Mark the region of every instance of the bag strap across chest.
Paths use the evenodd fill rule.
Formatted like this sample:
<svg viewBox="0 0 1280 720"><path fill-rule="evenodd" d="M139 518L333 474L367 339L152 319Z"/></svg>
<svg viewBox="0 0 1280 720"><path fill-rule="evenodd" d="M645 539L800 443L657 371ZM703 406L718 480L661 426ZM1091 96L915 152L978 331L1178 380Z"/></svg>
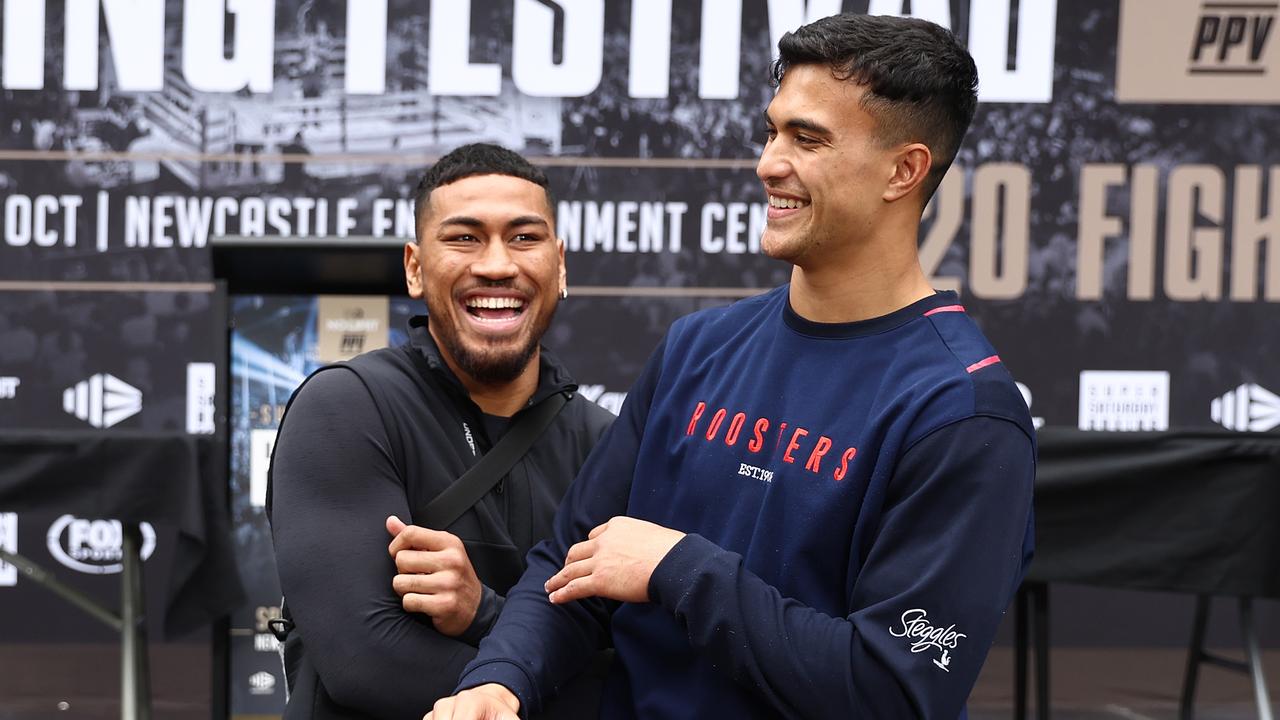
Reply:
<svg viewBox="0 0 1280 720"><path fill-rule="evenodd" d="M545 431L568 402L568 393L556 392L518 414L505 434L479 461L431 501L419 516L415 514L417 524L436 529L444 529L477 503L497 484L528 451L532 445ZM432 370L424 357L410 346L404 349L429 388Z"/></svg>

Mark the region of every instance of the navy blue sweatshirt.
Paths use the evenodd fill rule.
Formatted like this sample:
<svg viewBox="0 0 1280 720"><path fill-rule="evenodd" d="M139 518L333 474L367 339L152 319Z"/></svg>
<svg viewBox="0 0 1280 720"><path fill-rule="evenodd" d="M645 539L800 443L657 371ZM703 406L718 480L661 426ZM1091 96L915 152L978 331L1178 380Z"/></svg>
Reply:
<svg viewBox="0 0 1280 720"><path fill-rule="evenodd" d="M965 701L1031 554L1034 438L1027 409L1007 370L952 293L939 293L883 317L853 323L821 324L804 320L790 308L786 286L759 297L677 320L629 395L620 417L595 448L558 510L553 537L531 550L528 571L509 595L503 614L460 680L459 689L497 681L516 693L525 712L536 711L599 645L612 640L618 652L600 716L607 718L803 717L963 718ZM650 603L619 603L593 598L557 607L548 601L542 584L561 567L568 548L616 514L633 516L688 533L659 564L649 583Z"/></svg>

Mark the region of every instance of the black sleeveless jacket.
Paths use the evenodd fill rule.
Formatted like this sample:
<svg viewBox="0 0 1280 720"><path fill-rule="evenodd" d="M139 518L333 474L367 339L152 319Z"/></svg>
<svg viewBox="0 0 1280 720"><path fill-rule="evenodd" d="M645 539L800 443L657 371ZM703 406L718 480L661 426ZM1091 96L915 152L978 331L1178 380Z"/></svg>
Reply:
<svg viewBox="0 0 1280 720"><path fill-rule="evenodd" d="M503 597L524 571L527 551L551 533L552 518L560 499L594 445L613 420L612 414L575 393L577 385L545 347L540 353L539 383L529 406L556 392L568 393L571 399L529 451L483 499L445 529L461 539L479 579L487 587L474 624L460 639L475 646L496 620ZM492 447L482 413L444 361L426 327L426 317L411 319L408 345L368 352L349 361L321 368L295 391L289 408L316 375L326 372L354 372L370 394L388 438L390 455L412 513L418 513ZM371 718L357 709L342 707L330 697L315 665L304 650L307 636L319 630L298 625L285 643L285 655L290 674L291 697L284 718ZM579 717L583 711L583 695L597 697L603 672L597 666L583 682L598 686L565 693L578 694L573 709L542 716ZM267 495L268 518L274 513L276 456L273 460ZM424 376L408 353L419 353L431 370ZM422 672L431 673L432 658L423 657ZM395 693L397 688L370 688L370 692ZM276 452L303 452L305 448L277 448ZM288 409L281 421L281 436L289 418Z"/></svg>

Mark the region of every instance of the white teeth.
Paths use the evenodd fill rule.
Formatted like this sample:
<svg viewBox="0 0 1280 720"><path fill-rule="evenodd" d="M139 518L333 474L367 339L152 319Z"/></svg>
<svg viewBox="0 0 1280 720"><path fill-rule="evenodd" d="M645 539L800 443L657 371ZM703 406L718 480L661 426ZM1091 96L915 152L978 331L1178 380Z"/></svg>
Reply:
<svg viewBox="0 0 1280 720"><path fill-rule="evenodd" d="M769 206L782 209L791 209L805 207L807 203L799 200L768 195Z"/></svg>
<svg viewBox="0 0 1280 720"><path fill-rule="evenodd" d="M516 298L504 297L472 297L465 302L468 307L480 309L518 309L523 307L523 301Z"/></svg>

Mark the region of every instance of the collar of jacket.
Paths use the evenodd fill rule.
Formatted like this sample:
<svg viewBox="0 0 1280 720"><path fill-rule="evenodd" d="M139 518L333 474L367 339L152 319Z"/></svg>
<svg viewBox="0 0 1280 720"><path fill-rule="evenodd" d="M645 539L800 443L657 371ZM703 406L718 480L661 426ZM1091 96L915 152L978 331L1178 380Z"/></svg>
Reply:
<svg viewBox="0 0 1280 720"><path fill-rule="evenodd" d="M428 316L419 314L409 320L409 340L414 349L424 357L433 371L441 374L449 385L457 390L470 401L469 392L441 356L440 351L433 337L428 330ZM524 407L530 407L556 392L575 393L578 386L558 358L545 347L540 345L539 352L539 372L537 389Z"/></svg>

